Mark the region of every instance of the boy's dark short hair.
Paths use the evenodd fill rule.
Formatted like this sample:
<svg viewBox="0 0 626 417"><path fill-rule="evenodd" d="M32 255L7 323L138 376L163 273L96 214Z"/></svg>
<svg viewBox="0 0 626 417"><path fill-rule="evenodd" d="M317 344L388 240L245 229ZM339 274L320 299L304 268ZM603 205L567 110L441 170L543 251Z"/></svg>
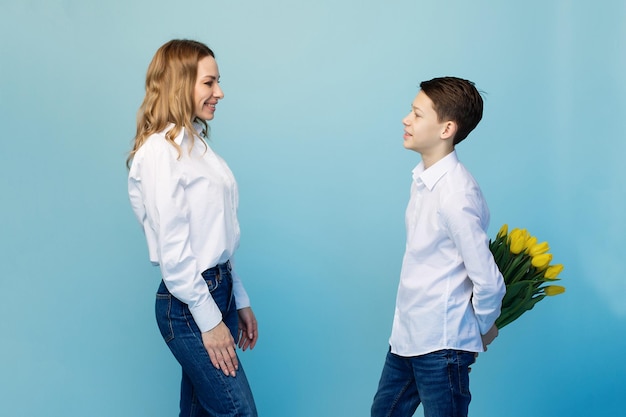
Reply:
<svg viewBox="0 0 626 417"><path fill-rule="evenodd" d="M483 106L483 101L480 94L471 81L455 77L439 77L431 80L422 82L419 86L425 94L429 97L438 116L439 121L451 120L457 123L457 132L454 138L454 146L466 138L471 131L476 127L482 118Z"/></svg>

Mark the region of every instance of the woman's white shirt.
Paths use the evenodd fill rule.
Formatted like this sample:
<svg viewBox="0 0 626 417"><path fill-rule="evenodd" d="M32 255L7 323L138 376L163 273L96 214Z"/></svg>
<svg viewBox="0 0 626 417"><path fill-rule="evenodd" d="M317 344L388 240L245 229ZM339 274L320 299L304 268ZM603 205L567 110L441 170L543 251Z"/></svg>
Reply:
<svg viewBox="0 0 626 417"><path fill-rule="evenodd" d="M240 232L237 216L238 202L238 189L234 176L224 160L215 153L198 134L193 140L193 146L190 153L191 138L184 128L174 140L181 147L180 156L177 149L165 139L165 134L175 126L171 125L163 131L150 136L134 155L128 178L128 189L131 206L145 233L151 263L160 266L162 277L170 293L188 306L199 329L203 332L210 330L222 320L221 312L213 300L201 273L207 269L232 259L239 244ZM249 298L233 266L233 288L237 309L250 306Z"/></svg>

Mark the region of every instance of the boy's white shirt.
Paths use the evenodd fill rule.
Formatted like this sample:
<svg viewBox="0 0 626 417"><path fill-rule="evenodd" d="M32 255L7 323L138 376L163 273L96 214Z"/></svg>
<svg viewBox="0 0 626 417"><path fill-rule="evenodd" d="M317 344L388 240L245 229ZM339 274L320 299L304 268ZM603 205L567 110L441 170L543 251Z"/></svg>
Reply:
<svg viewBox="0 0 626 417"><path fill-rule="evenodd" d="M391 351L401 356L416 356L444 349L454 349L475 352L483 352L481 335L487 333L499 315L505 288L504 281L488 247L489 239L486 233L489 220L489 211L481 190L474 178L459 161L456 152L452 152L425 170L422 162L414 169L410 200L406 212L407 238L390 341Z"/></svg>

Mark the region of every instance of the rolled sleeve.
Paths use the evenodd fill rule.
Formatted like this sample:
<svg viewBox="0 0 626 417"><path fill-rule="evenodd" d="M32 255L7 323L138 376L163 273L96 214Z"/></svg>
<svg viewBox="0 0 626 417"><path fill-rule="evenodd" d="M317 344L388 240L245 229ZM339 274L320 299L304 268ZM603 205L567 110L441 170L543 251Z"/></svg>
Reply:
<svg viewBox="0 0 626 417"><path fill-rule="evenodd" d="M243 283L240 277L236 271L235 262L234 258L231 258L231 264L232 268L231 273L233 280L233 293L235 298L236 308L239 309L250 307L250 299L243 285Z"/></svg>

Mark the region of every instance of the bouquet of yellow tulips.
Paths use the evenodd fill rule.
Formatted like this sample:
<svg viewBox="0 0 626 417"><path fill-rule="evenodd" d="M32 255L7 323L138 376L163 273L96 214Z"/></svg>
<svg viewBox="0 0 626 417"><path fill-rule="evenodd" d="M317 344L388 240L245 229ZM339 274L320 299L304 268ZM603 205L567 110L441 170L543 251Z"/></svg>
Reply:
<svg viewBox="0 0 626 417"><path fill-rule="evenodd" d="M506 293L503 300L501 314L496 321L496 326L501 329L515 320L527 311L532 309L534 305L547 296L553 296L565 292L565 288L559 285L555 285L551 283L559 280L558 276L564 268L562 264L551 265L553 255L548 252L550 248L547 242L538 243L536 237L530 235L526 229L515 228L508 232L508 225L504 224L501 228L495 240L490 241L490 249L497 265L503 275L506 287Z"/></svg>

